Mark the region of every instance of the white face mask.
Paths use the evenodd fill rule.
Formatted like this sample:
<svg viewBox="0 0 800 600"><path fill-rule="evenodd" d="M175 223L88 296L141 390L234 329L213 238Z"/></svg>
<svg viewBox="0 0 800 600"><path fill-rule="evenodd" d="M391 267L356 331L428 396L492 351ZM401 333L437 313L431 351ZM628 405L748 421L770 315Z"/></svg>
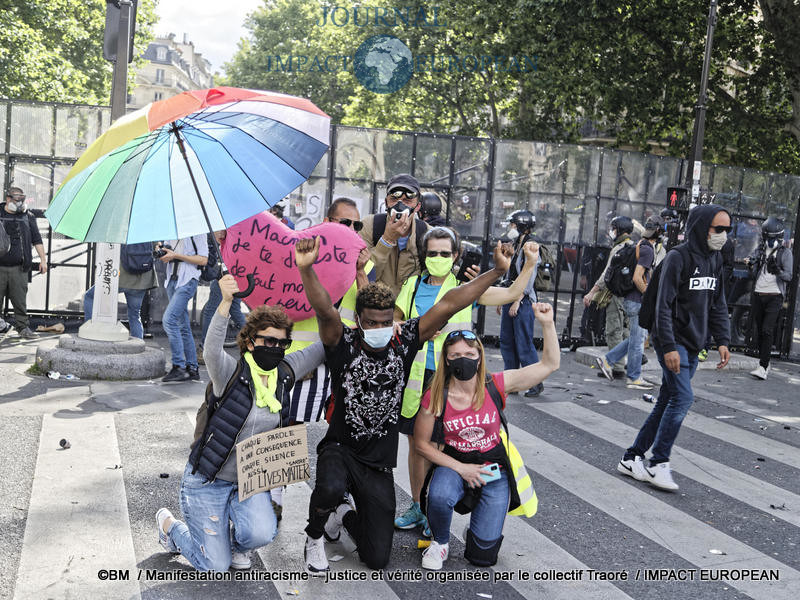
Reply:
<svg viewBox="0 0 800 600"><path fill-rule="evenodd" d="M506 235L509 239L513 241L517 239L519 237L519 233L517 229L515 228L511 228L507 231Z"/></svg>
<svg viewBox="0 0 800 600"><path fill-rule="evenodd" d="M10 211L16 213L24 213L27 209L27 204L23 201L19 203L12 201L8 201L7 206Z"/></svg>
<svg viewBox="0 0 800 600"><path fill-rule="evenodd" d="M371 348L378 349L384 348L391 340L393 333L393 326L371 329L364 329L360 322L360 318L357 318L359 327L361 330L364 340Z"/></svg>
<svg viewBox="0 0 800 600"><path fill-rule="evenodd" d="M615 240L617 236L616 233L617 232L613 229L609 229L608 231L608 235L611 240Z"/></svg>
<svg viewBox="0 0 800 600"><path fill-rule="evenodd" d="M718 251L722 249L727 240L727 232L724 231L720 233L709 234L707 242L708 248L713 251Z"/></svg>
<svg viewBox="0 0 800 600"><path fill-rule="evenodd" d="M775 238L768 241L767 246L772 249L776 249L780 246L782 241L778 238Z"/></svg>

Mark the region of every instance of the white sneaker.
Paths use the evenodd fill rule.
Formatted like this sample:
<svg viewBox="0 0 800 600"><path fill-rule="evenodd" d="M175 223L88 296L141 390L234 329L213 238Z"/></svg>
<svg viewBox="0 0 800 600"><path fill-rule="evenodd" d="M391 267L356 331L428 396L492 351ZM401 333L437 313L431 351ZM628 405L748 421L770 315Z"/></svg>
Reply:
<svg viewBox="0 0 800 600"><path fill-rule="evenodd" d="M156 514L157 525L159 536L159 544L167 551L173 553L179 553L179 550L167 533L164 528L164 523L168 518L172 519L174 525L177 521L169 510L165 508L160 508Z"/></svg>
<svg viewBox="0 0 800 600"><path fill-rule="evenodd" d="M768 369L766 369L759 364L754 370L749 373L751 375L757 378L762 380L766 380L768 373Z"/></svg>
<svg viewBox="0 0 800 600"><path fill-rule="evenodd" d="M647 475L642 458L637 455L634 459L624 460L626 459L620 460L617 466L617 471L623 474L631 477L639 481L646 481Z"/></svg>
<svg viewBox="0 0 800 600"><path fill-rule="evenodd" d="M669 462L665 462L649 467L644 467L647 476L646 479L649 483L661 489L673 491L679 489L679 487L674 481L672 477Z"/></svg>
<svg viewBox="0 0 800 600"><path fill-rule="evenodd" d="M613 371L613 367L607 360L605 356L596 357L595 361L597 366L608 380L612 381L614 380Z"/></svg>
<svg viewBox="0 0 800 600"><path fill-rule="evenodd" d="M316 539L307 536L304 548L305 569L311 576L324 577L329 570L329 565L325 551L323 537Z"/></svg>
<svg viewBox="0 0 800 600"><path fill-rule="evenodd" d="M343 524L343 516L354 509L350 503L346 501L341 503L329 516L324 528L324 536L327 541L341 543L347 552L353 552L357 547L355 542Z"/></svg>
<svg viewBox="0 0 800 600"><path fill-rule="evenodd" d="M251 568L252 564L251 559L249 553L245 553L233 551L232 555L231 568L237 570L246 570Z"/></svg>
<svg viewBox="0 0 800 600"><path fill-rule="evenodd" d="M649 390L653 388L652 384L640 377L635 380L627 377L627 388L634 389Z"/></svg>
<svg viewBox="0 0 800 600"><path fill-rule="evenodd" d="M422 567L431 570L441 570L443 563L449 557L449 544L440 544L435 541L432 541L429 547L423 552L422 559Z"/></svg>

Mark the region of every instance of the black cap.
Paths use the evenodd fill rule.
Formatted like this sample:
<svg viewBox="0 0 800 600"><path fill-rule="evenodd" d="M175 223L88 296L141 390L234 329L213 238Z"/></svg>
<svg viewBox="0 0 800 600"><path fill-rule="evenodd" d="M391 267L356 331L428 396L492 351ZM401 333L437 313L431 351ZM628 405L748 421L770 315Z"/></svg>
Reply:
<svg viewBox="0 0 800 600"><path fill-rule="evenodd" d="M395 190L401 188L410 191L415 191L418 195L420 192L420 186L417 179L409 174L404 173L393 176L389 181L387 187L387 194Z"/></svg>

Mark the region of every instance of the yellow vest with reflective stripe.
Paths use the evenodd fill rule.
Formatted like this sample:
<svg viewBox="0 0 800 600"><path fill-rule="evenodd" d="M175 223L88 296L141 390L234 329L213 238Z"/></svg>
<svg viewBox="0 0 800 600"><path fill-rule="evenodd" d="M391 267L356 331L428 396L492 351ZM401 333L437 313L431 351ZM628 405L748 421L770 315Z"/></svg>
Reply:
<svg viewBox="0 0 800 600"><path fill-rule="evenodd" d="M445 339L449 332L459 330L472 330L472 306L471 304L452 316L439 335L425 343L414 359L404 393L401 413L403 417L410 418L414 416L419 408L429 345L433 343L434 357L437 365ZM412 296L419 276L412 276L405 281L396 300L396 306L402 310L407 320L419 316L415 302L412 307ZM447 292L456 287L459 283L452 271L443 282L433 304L437 304ZM422 278L426 277L429 273L423 271Z"/></svg>
<svg viewBox="0 0 800 600"><path fill-rule="evenodd" d="M536 514L538 507L538 500L529 475L525 467L520 454L514 445L508 438L504 428L501 427L500 436L507 453L516 484L516 486L520 501L520 506L509 512L509 515L530 517Z"/></svg>
<svg viewBox="0 0 800 600"><path fill-rule="evenodd" d="M286 352L287 355L303 349L320 340L317 320L315 316L310 318L294 323L292 333L292 344ZM355 326L355 303L358 290L355 280L342 299L339 309L340 316L346 328ZM373 270L373 263L369 260L365 267L365 271L368 275Z"/></svg>

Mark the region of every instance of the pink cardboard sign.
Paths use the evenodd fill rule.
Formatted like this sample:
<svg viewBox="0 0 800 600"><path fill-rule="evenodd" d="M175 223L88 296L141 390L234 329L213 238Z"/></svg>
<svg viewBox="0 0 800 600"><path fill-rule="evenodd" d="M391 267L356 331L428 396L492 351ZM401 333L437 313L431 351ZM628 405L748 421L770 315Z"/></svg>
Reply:
<svg viewBox="0 0 800 600"><path fill-rule="evenodd" d="M293 231L268 212L263 212L237 224L227 230L227 236L221 247L223 260L243 290L247 287L246 275L254 273L256 286L252 294L243 300L251 308L264 304L272 305L281 304L293 323L315 315L305 295L301 278L294 259L294 246L298 240L317 236L321 238L320 250L314 269L320 281L330 295L334 303L341 299L355 280L357 259L360 251L366 245L359 235L349 228L337 223L324 223L299 231Z"/></svg>

